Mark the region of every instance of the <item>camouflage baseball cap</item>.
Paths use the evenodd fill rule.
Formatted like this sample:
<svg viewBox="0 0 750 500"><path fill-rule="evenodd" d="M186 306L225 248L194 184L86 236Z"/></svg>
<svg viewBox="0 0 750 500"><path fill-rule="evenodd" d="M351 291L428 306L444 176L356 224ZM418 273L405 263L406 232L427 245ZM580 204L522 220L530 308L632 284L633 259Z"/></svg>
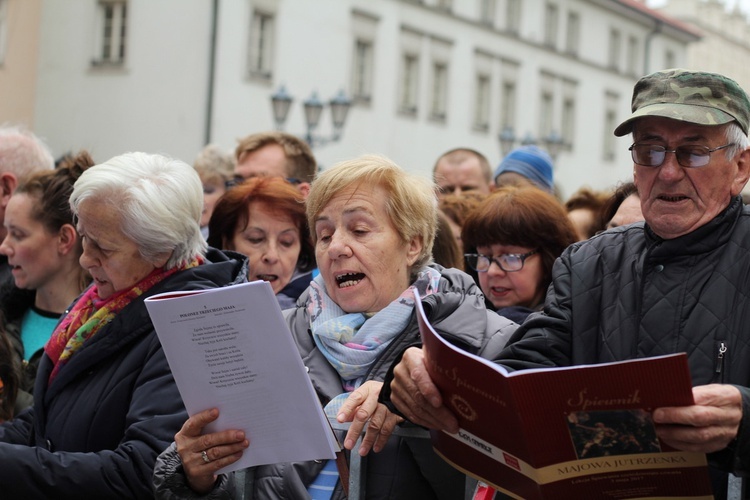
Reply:
<svg viewBox="0 0 750 500"><path fill-rule="evenodd" d="M635 85L632 100L632 115L615 129L614 134L619 137L631 132L634 121L646 116L658 116L703 125L719 125L736 121L746 135L750 121L750 101L746 93L734 80L716 73L699 72L682 69L668 69L642 77Z"/></svg>

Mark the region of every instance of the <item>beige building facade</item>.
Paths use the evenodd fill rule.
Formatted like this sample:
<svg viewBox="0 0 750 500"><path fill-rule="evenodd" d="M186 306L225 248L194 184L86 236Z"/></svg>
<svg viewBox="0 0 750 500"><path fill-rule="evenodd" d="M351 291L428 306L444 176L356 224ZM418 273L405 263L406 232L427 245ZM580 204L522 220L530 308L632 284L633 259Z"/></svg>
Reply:
<svg viewBox="0 0 750 500"><path fill-rule="evenodd" d="M40 32L41 26L40 19L43 0L0 0L0 123L21 124L33 129L38 73Z"/></svg>

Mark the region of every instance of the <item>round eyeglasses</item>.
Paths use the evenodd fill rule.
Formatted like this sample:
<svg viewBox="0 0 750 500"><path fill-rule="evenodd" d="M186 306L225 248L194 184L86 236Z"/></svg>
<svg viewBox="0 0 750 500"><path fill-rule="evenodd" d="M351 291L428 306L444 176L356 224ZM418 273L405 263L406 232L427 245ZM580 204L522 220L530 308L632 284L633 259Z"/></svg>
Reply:
<svg viewBox="0 0 750 500"><path fill-rule="evenodd" d="M628 148L631 152L632 159L636 164L649 167L658 167L662 165L666 157L666 153L674 153L679 165L689 168L696 168L705 166L709 163L711 153L727 148L734 145L734 143L731 143L711 149L706 146L696 145L692 145L680 146L672 150L668 150L663 146L655 144L633 144Z"/></svg>
<svg viewBox="0 0 750 500"><path fill-rule="evenodd" d="M496 263L504 272L513 272L520 271L523 267L526 259L530 256L538 253L538 249L522 254L502 254L496 257L492 256L488 256L481 254L465 254L464 256L469 266L477 272L488 272L492 262Z"/></svg>

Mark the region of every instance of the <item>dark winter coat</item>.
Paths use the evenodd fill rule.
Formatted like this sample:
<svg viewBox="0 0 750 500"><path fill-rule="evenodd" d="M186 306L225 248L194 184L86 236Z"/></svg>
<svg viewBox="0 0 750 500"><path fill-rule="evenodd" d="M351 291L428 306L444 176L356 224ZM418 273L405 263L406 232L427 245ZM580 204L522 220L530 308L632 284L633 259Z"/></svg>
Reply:
<svg viewBox="0 0 750 500"><path fill-rule="evenodd" d="M45 354L41 361L34 393L34 406L0 427L0 489L3 498L66 499L153 498L151 477L156 456L167 447L186 419L187 415L165 357L143 302L148 296L167 291L211 288L245 280L247 275L246 261L235 260L218 251L211 251L204 265L176 273L159 283L129 304L77 351L49 386L48 379L53 367L51 360Z"/></svg>
<svg viewBox="0 0 750 500"><path fill-rule="evenodd" d="M663 240L641 223L611 230L568 248L553 267L553 282L546 299L544 314L532 314L514 335L509 345L495 361L514 369L599 363L680 352L687 352L693 385L723 383L737 385L743 396L743 419L736 442L729 448L709 456L717 499L725 496L726 475L721 471L730 471L743 476L750 474L750 296L750 210L738 197L713 220L689 234L670 240Z"/></svg>

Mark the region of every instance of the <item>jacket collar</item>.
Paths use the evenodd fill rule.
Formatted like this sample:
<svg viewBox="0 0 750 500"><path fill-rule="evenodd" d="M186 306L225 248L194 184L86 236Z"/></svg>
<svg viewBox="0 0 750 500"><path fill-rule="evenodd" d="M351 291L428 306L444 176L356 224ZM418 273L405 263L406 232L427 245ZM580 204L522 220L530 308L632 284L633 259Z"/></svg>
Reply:
<svg viewBox="0 0 750 500"><path fill-rule="evenodd" d="M704 225L693 231L677 238L666 240L656 235L646 223L645 232L647 245L652 249L652 257L662 256L667 257L677 255L692 255L701 254L723 245L730 239L743 209L742 197L738 196L732 199L727 207L713 219Z"/></svg>

